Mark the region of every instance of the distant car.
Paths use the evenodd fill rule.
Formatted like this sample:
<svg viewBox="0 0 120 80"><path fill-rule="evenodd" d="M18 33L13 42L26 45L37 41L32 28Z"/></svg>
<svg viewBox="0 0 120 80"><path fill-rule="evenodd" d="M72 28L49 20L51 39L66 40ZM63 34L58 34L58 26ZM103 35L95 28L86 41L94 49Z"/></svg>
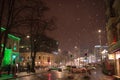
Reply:
<svg viewBox="0 0 120 80"><path fill-rule="evenodd" d="M81 71L81 69L79 68L73 68L72 71L74 73L80 73Z"/></svg>
<svg viewBox="0 0 120 80"><path fill-rule="evenodd" d="M70 72L73 72L76 68L76 66L70 66L69 69Z"/></svg>
<svg viewBox="0 0 120 80"><path fill-rule="evenodd" d="M79 67L81 68L72 68L71 72L76 73L83 73L87 71L88 70L84 67Z"/></svg>
<svg viewBox="0 0 120 80"><path fill-rule="evenodd" d="M81 67L80 69L82 73L86 72L88 70L84 67Z"/></svg>
<svg viewBox="0 0 120 80"><path fill-rule="evenodd" d="M74 66L69 65L67 66L66 67L66 71L67 69L70 73L74 67L75 68L77 67L75 66Z"/></svg>
<svg viewBox="0 0 120 80"><path fill-rule="evenodd" d="M62 69L57 67L51 67L47 70L50 71L54 70L61 71L62 71Z"/></svg>
<svg viewBox="0 0 120 80"><path fill-rule="evenodd" d="M97 68L93 66L89 66L89 67L86 68L90 70L95 70Z"/></svg>
<svg viewBox="0 0 120 80"><path fill-rule="evenodd" d="M67 67L65 66L60 66L59 68L63 69L62 70L62 71L67 70Z"/></svg>

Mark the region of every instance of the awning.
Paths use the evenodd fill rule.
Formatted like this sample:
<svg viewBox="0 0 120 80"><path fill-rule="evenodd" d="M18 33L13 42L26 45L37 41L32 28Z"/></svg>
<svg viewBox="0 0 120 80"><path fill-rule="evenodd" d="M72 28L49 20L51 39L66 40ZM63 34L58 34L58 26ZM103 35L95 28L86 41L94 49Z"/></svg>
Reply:
<svg viewBox="0 0 120 80"><path fill-rule="evenodd" d="M110 53L113 53L120 50L120 41L115 42L117 43L111 45L110 47L109 45L109 49L108 49Z"/></svg>

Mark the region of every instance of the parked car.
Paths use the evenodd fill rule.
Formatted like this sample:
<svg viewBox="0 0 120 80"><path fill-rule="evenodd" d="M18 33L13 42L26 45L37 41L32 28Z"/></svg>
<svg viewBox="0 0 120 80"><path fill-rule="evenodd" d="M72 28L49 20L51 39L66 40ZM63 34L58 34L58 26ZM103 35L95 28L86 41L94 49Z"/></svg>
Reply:
<svg viewBox="0 0 120 80"><path fill-rule="evenodd" d="M69 65L65 67L67 68L66 69L70 72L71 72L73 68L76 68L76 66L73 66Z"/></svg>
<svg viewBox="0 0 120 80"><path fill-rule="evenodd" d="M72 72L73 72L73 70L77 68L76 66L70 66L69 71Z"/></svg>
<svg viewBox="0 0 120 80"><path fill-rule="evenodd" d="M93 66L89 66L89 67L86 68L90 70L95 70L97 68Z"/></svg>
<svg viewBox="0 0 120 80"><path fill-rule="evenodd" d="M86 72L87 70L87 68L83 67L80 68L80 69L82 73Z"/></svg>
<svg viewBox="0 0 120 80"><path fill-rule="evenodd" d="M59 68L63 69L62 70L62 71L67 70L67 67L65 66L60 66Z"/></svg>
<svg viewBox="0 0 120 80"><path fill-rule="evenodd" d="M87 71L88 70L84 67L77 68L76 66L76 68L72 68L71 72L76 73L83 73Z"/></svg>
<svg viewBox="0 0 120 80"><path fill-rule="evenodd" d="M80 73L81 71L81 69L79 68L73 68L71 72L76 73Z"/></svg>

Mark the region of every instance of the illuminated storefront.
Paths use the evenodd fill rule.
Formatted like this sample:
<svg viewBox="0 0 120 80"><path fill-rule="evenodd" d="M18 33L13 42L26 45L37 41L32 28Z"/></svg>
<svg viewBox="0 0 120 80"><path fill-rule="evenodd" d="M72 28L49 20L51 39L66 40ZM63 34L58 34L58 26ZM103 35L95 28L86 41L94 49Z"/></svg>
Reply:
<svg viewBox="0 0 120 80"><path fill-rule="evenodd" d="M36 68L38 66L51 66L55 64L55 58L54 54L43 52L38 52L37 51L35 60L35 64ZM27 61L28 62L31 63L31 56L30 52L24 52L26 53L21 53L20 55L23 59L22 58L21 64L22 66L26 66Z"/></svg>
<svg viewBox="0 0 120 80"><path fill-rule="evenodd" d="M3 67L9 65L9 64L15 64L19 62L19 41L20 41L20 38L13 35L12 34L8 34L8 40L7 40L7 43L5 48L4 57L2 61L2 65L1 65ZM4 45L3 42L4 42L3 38L2 38L2 43L1 46L3 48ZM6 29L1 27L1 30L2 32L5 31ZM1 51L2 52L3 49ZM3 37L3 36L2 36Z"/></svg>
<svg viewBox="0 0 120 80"><path fill-rule="evenodd" d="M120 41L117 41L116 43L112 45L110 49L111 53L110 55L109 53L109 59L114 61L114 63L115 69L114 67L115 71L115 76L114 74L115 78L116 78L120 79Z"/></svg>
<svg viewBox="0 0 120 80"><path fill-rule="evenodd" d="M116 75L120 77L120 51L116 51L118 52L115 52L115 59L116 71Z"/></svg>
<svg viewBox="0 0 120 80"><path fill-rule="evenodd" d="M107 20L106 27L107 33L107 37L109 49L109 54L110 54L114 55L109 57L112 57L110 59L114 61L115 68L114 66L115 72L115 79L113 80L120 80L120 11L119 13L120 9L120 5L119 7L120 3L120 0L105 0L106 4L106 14Z"/></svg>

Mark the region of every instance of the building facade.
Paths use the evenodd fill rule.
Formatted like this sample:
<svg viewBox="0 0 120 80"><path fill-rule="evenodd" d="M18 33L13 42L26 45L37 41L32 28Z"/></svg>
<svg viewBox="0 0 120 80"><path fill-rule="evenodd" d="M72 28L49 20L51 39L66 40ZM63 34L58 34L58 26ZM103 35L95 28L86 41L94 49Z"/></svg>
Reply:
<svg viewBox="0 0 120 80"><path fill-rule="evenodd" d="M119 78L120 80L120 0L105 0L106 2L106 10L107 22L106 26L107 32L107 36L109 48L109 54L110 52L109 57L109 59L115 62L114 63L115 69L114 67L115 73L115 78Z"/></svg>
<svg viewBox="0 0 120 80"><path fill-rule="evenodd" d="M55 65L55 58L54 54L52 54L44 52L37 52L36 54L35 63L35 67L42 67L51 66ZM31 53L29 52L25 52L27 53L21 53L20 56L22 60L21 63L22 66L26 66L27 62L31 63L32 59L31 61Z"/></svg>
<svg viewBox="0 0 120 80"><path fill-rule="evenodd" d="M96 57L96 61L94 62L98 63L102 63L100 62L103 61L107 56L108 50L108 46L95 45L94 48L94 56Z"/></svg>
<svg viewBox="0 0 120 80"><path fill-rule="evenodd" d="M4 66L3 67L8 65L11 64L11 65L14 64L19 63L19 46L20 38L15 36L11 34L7 34L7 42L5 48L4 56L2 61L2 65L0 66ZM3 34L1 42L1 53L2 55L4 44L4 32L6 29L2 27L1 26L1 31ZM2 56L1 54L0 56Z"/></svg>

